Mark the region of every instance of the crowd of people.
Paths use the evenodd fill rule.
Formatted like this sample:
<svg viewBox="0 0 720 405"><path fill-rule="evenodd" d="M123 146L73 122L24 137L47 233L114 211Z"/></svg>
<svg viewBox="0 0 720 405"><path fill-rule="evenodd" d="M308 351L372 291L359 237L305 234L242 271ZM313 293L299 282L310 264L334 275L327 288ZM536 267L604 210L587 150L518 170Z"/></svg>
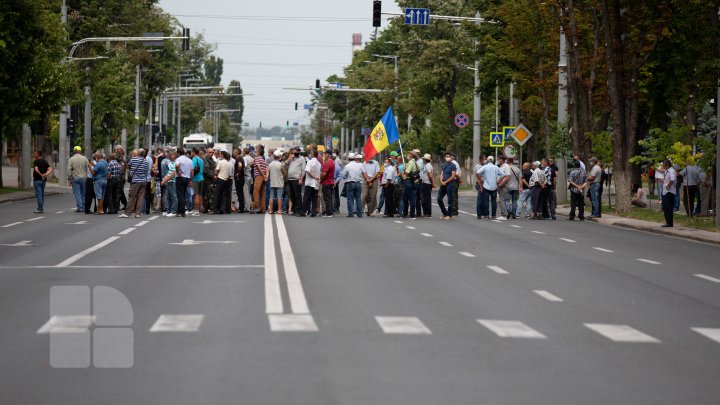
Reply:
<svg viewBox="0 0 720 405"><path fill-rule="evenodd" d="M229 151L211 148L159 148L152 154L143 149L133 150L127 155L120 145L107 155L98 150L89 161L77 145L68 163L68 185L72 187L76 202L76 212L91 214L113 214L123 218L158 212L169 218L191 215L242 213L332 217L340 212L341 196L347 199L347 217L373 216L415 218L432 218L432 190L437 189L437 202L443 221L458 216L458 191L463 181L462 169L455 154L447 152L436 176L432 156L415 149L402 156L394 150L380 163L372 158L366 160L362 154L349 153L344 165L337 150L326 152L311 144L304 150L298 146L288 151L270 149L266 155L264 145ZM473 170L476 192L476 217L482 220L515 219L556 220L558 167L552 158L517 165L512 157L480 156ZM652 171L654 179L663 178L658 186L667 226L673 226L672 215L678 208L681 186L690 202L685 204L688 215L701 212L701 201L708 194L698 191L709 184L707 176L696 166L689 166L678 172L668 160ZM601 217L604 184L610 174L596 158L591 158L589 171L579 156L574 156L567 181L570 198L569 220L584 220L586 200L590 201L590 217ZM41 151L36 151L33 176L38 205L35 213L43 213L43 188L53 169L43 158ZM648 194L641 186L633 185L632 206L648 207ZM129 183L129 195L124 192Z"/></svg>

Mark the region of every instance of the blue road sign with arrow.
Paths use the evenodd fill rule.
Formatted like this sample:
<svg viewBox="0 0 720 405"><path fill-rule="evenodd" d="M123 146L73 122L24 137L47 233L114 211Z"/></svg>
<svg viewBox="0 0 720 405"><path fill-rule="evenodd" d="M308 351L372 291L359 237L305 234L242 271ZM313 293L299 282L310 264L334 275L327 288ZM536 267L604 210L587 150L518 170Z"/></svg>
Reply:
<svg viewBox="0 0 720 405"><path fill-rule="evenodd" d="M405 20L405 24L412 25L429 25L430 21L430 9L422 8L406 8L404 12Z"/></svg>

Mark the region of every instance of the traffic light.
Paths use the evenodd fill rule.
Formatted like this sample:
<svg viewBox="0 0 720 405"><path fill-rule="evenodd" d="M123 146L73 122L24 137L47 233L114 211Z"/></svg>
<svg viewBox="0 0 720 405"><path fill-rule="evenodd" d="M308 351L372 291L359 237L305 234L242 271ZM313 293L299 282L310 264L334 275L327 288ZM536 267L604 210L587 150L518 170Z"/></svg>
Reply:
<svg viewBox="0 0 720 405"><path fill-rule="evenodd" d="M505 99L501 100L500 101L500 125L503 126L508 126L510 125L509 118L510 113L509 104L509 100Z"/></svg>
<svg viewBox="0 0 720 405"><path fill-rule="evenodd" d="M320 79L316 79L315 86L316 89L320 89L321 88L320 83Z"/></svg>
<svg viewBox="0 0 720 405"><path fill-rule="evenodd" d="M71 137L74 137L76 134L75 120L71 118L68 118L67 121L67 135Z"/></svg>
<svg viewBox="0 0 720 405"><path fill-rule="evenodd" d="M188 28L183 28L183 33L182 37L187 37L183 39L182 46L182 50L185 51L189 51L190 49L190 29Z"/></svg>
<svg viewBox="0 0 720 405"><path fill-rule="evenodd" d="M374 0L373 3L373 27L381 27L381 3L383 3L379 0Z"/></svg>
<svg viewBox="0 0 720 405"><path fill-rule="evenodd" d="M295 109L297 112L298 108L298 104L296 101L295 105Z"/></svg>
<svg viewBox="0 0 720 405"><path fill-rule="evenodd" d="M286 128L289 128L289 121L290 120L286 121Z"/></svg>

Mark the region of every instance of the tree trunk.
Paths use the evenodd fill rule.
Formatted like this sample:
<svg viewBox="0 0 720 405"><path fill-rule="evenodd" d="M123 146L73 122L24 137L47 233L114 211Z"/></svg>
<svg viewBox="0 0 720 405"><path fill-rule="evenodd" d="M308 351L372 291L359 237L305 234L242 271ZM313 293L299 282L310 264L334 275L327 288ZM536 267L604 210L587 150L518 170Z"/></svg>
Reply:
<svg viewBox="0 0 720 405"><path fill-rule="evenodd" d="M627 100L623 88L625 81L624 68L624 52L622 40L621 16L617 0L602 0L604 30L606 45L606 57L608 73L608 93L613 119L613 175L615 179L617 202L617 211L629 211L631 208L630 199L625 197L630 194L632 173L630 166L628 153L635 149L628 144L636 139L633 132L637 130L637 94L630 95L631 99ZM630 89L634 93L636 89Z"/></svg>

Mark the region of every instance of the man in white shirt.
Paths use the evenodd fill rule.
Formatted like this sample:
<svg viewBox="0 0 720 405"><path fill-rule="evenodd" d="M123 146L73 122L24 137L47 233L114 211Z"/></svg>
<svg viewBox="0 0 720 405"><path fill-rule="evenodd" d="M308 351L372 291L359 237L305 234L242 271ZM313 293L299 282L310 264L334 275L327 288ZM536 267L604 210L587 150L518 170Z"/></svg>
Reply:
<svg viewBox="0 0 720 405"><path fill-rule="evenodd" d="M231 192L232 182L232 165L229 160L229 153L223 150L219 152L219 156L216 168L216 173L217 183L215 191L215 214L228 214L227 205L227 195Z"/></svg>
<svg viewBox="0 0 720 405"><path fill-rule="evenodd" d="M302 209L296 210L295 216L305 217L308 213L312 217L316 217L317 207L317 201L318 191L320 188L320 182L322 165L317 158L318 152L312 149L308 151L309 159L305 168L305 185Z"/></svg>
<svg viewBox="0 0 720 405"><path fill-rule="evenodd" d="M350 217L357 215L358 218L362 218L362 204L361 193L362 195L363 168L362 164L357 156L352 153L347 157L355 159L355 160L348 163L343 169L342 174L342 178L345 179L346 187L346 192L348 215L346 216Z"/></svg>
<svg viewBox="0 0 720 405"><path fill-rule="evenodd" d="M699 186L700 180L700 168L696 165L688 165L678 173L683 176L682 183L682 187L683 191L682 196L682 201L688 216L699 214L701 201L700 200ZM698 198L697 206L695 203L696 197Z"/></svg>
<svg viewBox="0 0 720 405"><path fill-rule="evenodd" d="M459 211L459 189L463 182L461 177L462 173L462 170L460 165L456 159L456 155L454 153L452 162L455 166L456 171L455 176L456 174L455 181L454 179L455 184L452 191L454 195L453 206L451 209L453 213L453 216L457 216Z"/></svg>
<svg viewBox="0 0 720 405"><path fill-rule="evenodd" d="M519 192L522 176L521 170L514 165L514 158L507 157L506 163L502 169L505 176L507 177L505 198L500 203L505 205L507 214L505 219L516 218L517 205L519 197Z"/></svg>
<svg viewBox="0 0 720 405"><path fill-rule="evenodd" d="M504 180L498 183L497 194L497 200L500 210L500 219L504 220L509 217L505 202L506 198L507 189L506 184L509 179ZM499 155L497 161L497 165L506 176L509 176L509 173L506 173L507 166L506 159L505 155Z"/></svg>
<svg viewBox="0 0 720 405"><path fill-rule="evenodd" d="M245 205L244 210L249 213L252 202L251 192L252 188L252 165L253 159L250 153L249 148L244 148L242 157L245 163L244 176L243 192Z"/></svg>
<svg viewBox="0 0 720 405"><path fill-rule="evenodd" d="M191 178L192 178L193 164L191 159L187 157L184 150L181 148L177 150L178 157L176 163L178 175L176 178L176 182L178 202L178 217L186 217L186 211L187 191Z"/></svg>
<svg viewBox="0 0 720 405"><path fill-rule="evenodd" d="M379 163L373 159L369 159L367 162L363 163L363 173L362 194L361 199L363 207L367 207L366 212L368 216L372 216L377 206L377 196L379 180L380 176L381 176Z"/></svg>
<svg viewBox="0 0 720 405"><path fill-rule="evenodd" d="M422 206L421 210L423 218L432 218L432 212L431 193L434 186L434 171L431 161L433 157L429 154L425 154L422 158L422 165L424 170L421 171L420 198L421 198L420 205Z"/></svg>
<svg viewBox="0 0 720 405"><path fill-rule="evenodd" d="M394 164L394 160L392 156L389 156L386 161L382 179L382 186L384 190L385 200L385 212L383 216L387 218L392 218L395 214L394 210L395 206L394 199L394 194L395 181L397 177L397 170Z"/></svg>

